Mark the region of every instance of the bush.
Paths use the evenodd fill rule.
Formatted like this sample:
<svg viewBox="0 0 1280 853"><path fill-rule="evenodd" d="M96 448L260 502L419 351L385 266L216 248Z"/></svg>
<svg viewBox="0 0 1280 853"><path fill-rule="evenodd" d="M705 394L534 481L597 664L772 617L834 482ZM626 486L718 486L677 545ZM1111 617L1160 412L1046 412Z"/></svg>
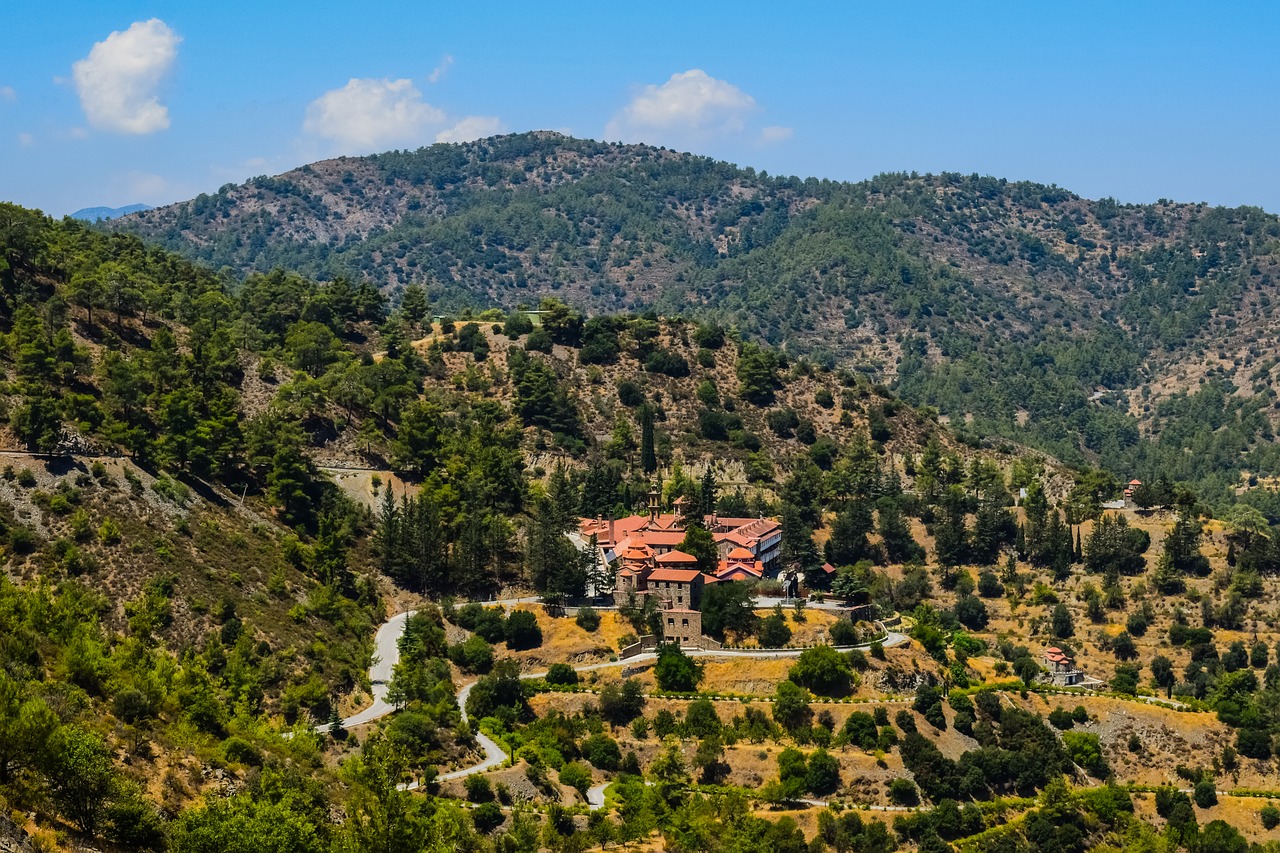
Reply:
<svg viewBox="0 0 1280 853"><path fill-rule="evenodd" d="M782 648L791 640L792 634L783 617L776 613L765 618L762 622L759 637L759 643L762 648Z"/></svg>
<svg viewBox="0 0 1280 853"><path fill-rule="evenodd" d="M645 704L642 685L634 679L626 679L620 687L614 684L608 684L601 691L599 698L599 710L604 719L616 725L625 725L640 714Z"/></svg>
<svg viewBox="0 0 1280 853"><path fill-rule="evenodd" d="M659 688L664 691L683 692L692 692L696 690L702 676L702 666L691 658L674 643L665 643L660 647L654 672Z"/></svg>
<svg viewBox="0 0 1280 853"><path fill-rule="evenodd" d="M841 646L855 645L858 641L859 637L857 629L850 620L840 619L831 625L829 631L829 635L832 645Z"/></svg>
<svg viewBox="0 0 1280 853"><path fill-rule="evenodd" d="M1210 776L1203 776L1195 785L1193 791L1193 798L1197 806L1207 809L1217 804L1216 785L1215 780Z"/></svg>
<svg viewBox="0 0 1280 853"><path fill-rule="evenodd" d="M522 650L536 648L542 644L543 636L534 613L522 610L515 610L506 620L505 636L508 648L512 650Z"/></svg>
<svg viewBox="0 0 1280 853"><path fill-rule="evenodd" d="M617 742L603 733L598 733L590 736L581 743L581 751L584 758L595 767L608 772L616 771L621 763L621 754ZM635 722L643 721L644 717L637 717Z"/></svg>
<svg viewBox="0 0 1280 853"><path fill-rule="evenodd" d="M577 672L569 664L561 663L556 663L550 667L545 679L548 684L559 685L568 685L577 684L579 679Z"/></svg>
<svg viewBox="0 0 1280 853"><path fill-rule="evenodd" d="M575 618L575 623L584 630L592 632L596 631L600 625L601 619L599 612L589 607L580 608Z"/></svg>
<svg viewBox="0 0 1280 853"><path fill-rule="evenodd" d="M900 777L894 779L889 786L889 798L898 805L911 807L919 804L919 798L916 786L910 779Z"/></svg>
<svg viewBox="0 0 1280 853"><path fill-rule="evenodd" d="M449 648L449 657L451 661L466 671L481 675L486 674L492 669L494 661L494 654L493 647L483 638L477 635L473 635L463 642Z"/></svg>
<svg viewBox="0 0 1280 853"><path fill-rule="evenodd" d="M816 795L823 795L832 793L840 786L839 762L824 749L820 748L809 757L805 778L807 790Z"/></svg>
<svg viewBox="0 0 1280 853"><path fill-rule="evenodd" d="M256 767L261 767L263 763L263 754L258 747L239 737L232 737L226 739L222 746L223 755L227 761Z"/></svg>
<svg viewBox="0 0 1280 853"><path fill-rule="evenodd" d="M505 822L505 817L500 807L496 803L489 802L480 805L471 812L472 820L476 830L483 834L491 833Z"/></svg>
<svg viewBox="0 0 1280 853"><path fill-rule="evenodd" d="M576 761L565 765L559 772L559 779L560 783L576 790L585 798L593 780L589 769Z"/></svg>
<svg viewBox="0 0 1280 853"><path fill-rule="evenodd" d="M1265 829L1270 830L1274 829L1280 825L1280 809L1270 802L1259 811L1259 816Z"/></svg>
<svg viewBox="0 0 1280 853"><path fill-rule="evenodd" d="M805 687L817 695L830 696L845 695L849 690L852 678L847 658L830 646L820 646L805 650L799 657L796 664L790 668L788 676L791 680Z"/></svg>
<svg viewBox="0 0 1280 853"><path fill-rule="evenodd" d="M621 380L617 386L617 391L619 400L624 406L631 407L636 407L642 404L645 398L642 387L637 383L631 380Z"/></svg>
<svg viewBox="0 0 1280 853"><path fill-rule="evenodd" d="M493 801L494 796L489 779L482 774L474 774L465 778L464 785L468 801L475 803L487 803Z"/></svg>

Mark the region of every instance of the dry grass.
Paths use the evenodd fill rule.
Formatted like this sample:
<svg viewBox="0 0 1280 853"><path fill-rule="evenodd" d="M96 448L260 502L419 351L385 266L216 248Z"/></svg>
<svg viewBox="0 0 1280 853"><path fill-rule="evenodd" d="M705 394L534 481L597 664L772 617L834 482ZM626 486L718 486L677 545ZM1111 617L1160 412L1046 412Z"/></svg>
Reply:
<svg viewBox="0 0 1280 853"><path fill-rule="evenodd" d="M631 624L615 611L601 611L599 628L595 631L589 632L578 626L574 617L551 617L541 605L519 605L516 609L534 612L544 639L542 645L533 649L515 652L501 651L502 656L519 660L524 671L541 671L555 663L568 663L578 665L608 661L616 655L621 637L634 632Z"/></svg>

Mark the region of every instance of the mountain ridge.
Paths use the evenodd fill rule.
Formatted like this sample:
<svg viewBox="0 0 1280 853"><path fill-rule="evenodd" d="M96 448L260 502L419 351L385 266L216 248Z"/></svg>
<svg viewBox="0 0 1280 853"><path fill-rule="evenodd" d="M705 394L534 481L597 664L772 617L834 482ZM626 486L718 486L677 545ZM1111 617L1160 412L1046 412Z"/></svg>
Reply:
<svg viewBox="0 0 1280 853"><path fill-rule="evenodd" d="M82 208L68 215L72 218L93 222L118 218L131 214L151 210L153 206L140 203L135 203L116 208L105 206L97 206Z"/></svg>
<svg viewBox="0 0 1280 853"><path fill-rule="evenodd" d="M197 259L245 274L282 266L326 279L341 276L372 282L395 297L410 283L424 284L437 312L525 304L556 295L595 313L652 310L696 315L827 364L844 363L896 387L912 404L931 405L975 435L998 434L1040 447L1069 462L1194 481L1213 475L1211 489L1224 498L1246 473L1280 474L1267 437L1280 418L1271 393L1280 361L1272 343L1280 329L1269 295L1280 273L1280 219L1255 208L1212 208L1203 204L1122 205L1111 199L1089 201L1059 187L973 175L893 173L857 183L778 177L705 158L647 146L604 144L543 132L316 163L112 223ZM1185 411L1217 407L1230 423L1229 441L1214 429L1185 435ZM1187 445L1202 445L1204 464L1179 458Z"/></svg>

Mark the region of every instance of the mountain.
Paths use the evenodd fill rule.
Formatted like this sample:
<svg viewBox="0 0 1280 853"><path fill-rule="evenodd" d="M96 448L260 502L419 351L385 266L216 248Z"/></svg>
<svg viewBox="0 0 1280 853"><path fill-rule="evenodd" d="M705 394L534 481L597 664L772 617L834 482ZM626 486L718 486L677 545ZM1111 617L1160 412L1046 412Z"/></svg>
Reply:
<svg viewBox="0 0 1280 853"><path fill-rule="evenodd" d="M296 851L431 850L583 849L625 839L675 849L894 849L994 843L1002 849L1166 848L1174 838L1199 850L1239 850L1280 823L1271 799L1280 708L1272 604L1280 569L1280 530L1244 507L1202 526L1197 496L1161 488L1103 519L1097 500L1119 493L1116 478L1078 473L996 436L955 435L932 409L912 407L866 374L757 343L715 323L653 312L586 315L553 297L534 311L468 311L434 321L419 288L407 288L395 310L369 281L317 281L279 269L237 280L126 235L0 203L0 800L0 848L21 850ZM652 605L565 613L599 569L567 534L579 518L641 510L656 479L663 508L696 507L732 517L781 516L781 559L823 593L784 609L735 582L710 584L697 604L705 628L730 648L695 662L677 649L617 659L662 623ZM1040 663L1105 681L1109 691L1062 694ZM711 532L691 525L677 543L695 563L718 559ZM888 625L849 622L834 599L874 602ZM840 808L779 816L802 796L826 797ZM589 818L576 808L611 783L614 793ZM386 716L345 718L385 694ZM889 826L857 806L901 808ZM1180 775L1196 797L1162 786Z"/></svg>
<svg viewBox="0 0 1280 853"><path fill-rule="evenodd" d="M1192 482L1220 501L1280 473L1270 434L1280 414L1275 402L1277 312L1271 296L1280 267L1280 220L1260 210L1167 202L1141 206L1083 199L1061 188L980 176L893 174L858 183L779 177L664 149L596 143L545 132L326 161L118 220L113 224L196 259L248 273L281 266L327 279L342 276L372 283L395 296L411 281L423 284L441 314L471 307L530 305L551 294L597 313L653 310L696 314L826 364L841 363L891 385L912 404L936 406L962 434L1007 436L1077 464L1100 465L1126 475Z"/></svg>
<svg viewBox="0 0 1280 853"><path fill-rule="evenodd" d="M129 214L147 211L153 208L149 205L138 203L116 208L102 206L83 208L70 214L71 218L94 222L115 219Z"/></svg>

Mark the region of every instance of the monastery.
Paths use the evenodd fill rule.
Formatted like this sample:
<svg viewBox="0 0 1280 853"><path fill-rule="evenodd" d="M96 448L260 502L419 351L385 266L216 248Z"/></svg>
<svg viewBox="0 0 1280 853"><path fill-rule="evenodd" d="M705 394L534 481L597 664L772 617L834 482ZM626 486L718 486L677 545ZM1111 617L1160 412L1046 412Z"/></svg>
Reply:
<svg viewBox="0 0 1280 853"><path fill-rule="evenodd" d="M662 616L665 637L685 644L698 641L702 634L700 606L703 588L709 583L761 580L777 563L781 542L781 526L777 521L765 518L721 518L714 514L703 516L703 523L716 543L721 558L714 574L700 572L695 556L679 551L688 522L687 502L682 498L676 500L673 513L661 513L661 496L655 486L649 493L648 513L615 520L581 518L579 533L585 541L595 537L603 564L616 566L613 599L619 608L647 596L656 596Z"/></svg>

